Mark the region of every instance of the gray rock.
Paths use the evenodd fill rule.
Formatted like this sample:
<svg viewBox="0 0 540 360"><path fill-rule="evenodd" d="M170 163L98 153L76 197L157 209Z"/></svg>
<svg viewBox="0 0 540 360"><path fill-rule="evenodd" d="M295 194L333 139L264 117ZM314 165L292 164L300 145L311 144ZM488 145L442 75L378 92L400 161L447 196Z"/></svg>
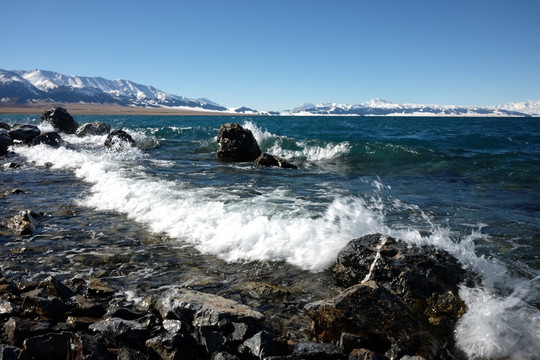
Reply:
<svg viewBox="0 0 540 360"><path fill-rule="evenodd" d="M51 123L56 131L62 133L71 134L75 134L75 133L79 126L78 124L68 112L65 108L61 107L52 107L42 113L39 123L47 122Z"/></svg>
<svg viewBox="0 0 540 360"><path fill-rule="evenodd" d="M217 138L218 146L217 155L218 159L225 161L244 162L254 161L261 153L258 143L250 130L244 128L238 124L234 123L229 123L221 125Z"/></svg>
<svg viewBox="0 0 540 360"><path fill-rule="evenodd" d="M293 355L305 360L332 360L345 359L346 357L343 351L338 347L332 344L328 343L299 342L301 343L296 344L293 351Z"/></svg>
<svg viewBox="0 0 540 360"><path fill-rule="evenodd" d="M361 349L354 349L349 355L349 360L389 360L386 356L382 355L370 350L363 348L359 348Z"/></svg>
<svg viewBox="0 0 540 360"><path fill-rule="evenodd" d="M176 319L191 323L195 326L217 326L220 320L227 319L233 322L258 323L265 317L260 313L253 310L249 307L236 302L216 295L204 293L193 290L182 288L173 288L165 292L157 302L156 307L163 319Z"/></svg>
<svg viewBox="0 0 540 360"><path fill-rule="evenodd" d="M128 346L134 349L139 349L149 337L149 331L146 326L137 322L118 318L109 318L95 323L89 326L89 329L97 333L99 338L108 346L117 347Z"/></svg>
<svg viewBox="0 0 540 360"><path fill-rule="evenodd" d="M41 131L37 126L33 125L23 124L25 125L17 125L13 126L9 132L10 137L14 141L18 141L22 142L26 144L30 144L34 138L40 135Z"/></svg>
<svg viewBox="0 0 540 360"><path fill-rule="evenodd" d="M277 340L275 336L266 330L263 330L245 341L239 348L240 353L246 356L253 356L259 359L262 359L273 356L282 356L287 354L288 347L286 342Z"/></svg>
<svg viewBox="0 0 540 360"><path fill-rule="evenodd" d="M77 136L81 137L93 135L105 135L110 133L111 129L110 125L99 121L95 121L90 123L86 123L82 125L77 129L76 134Z"/></svg>
<svg viewBox="0 0 540 360"><path fill-rule="evenodd" d="M195 340L190 335L184 334L177 334L173 335L169 334L167 335L154 337L146 341L146 347L159 356L162 360L193 360L197 358L197 348L198 346Z"/></svg>

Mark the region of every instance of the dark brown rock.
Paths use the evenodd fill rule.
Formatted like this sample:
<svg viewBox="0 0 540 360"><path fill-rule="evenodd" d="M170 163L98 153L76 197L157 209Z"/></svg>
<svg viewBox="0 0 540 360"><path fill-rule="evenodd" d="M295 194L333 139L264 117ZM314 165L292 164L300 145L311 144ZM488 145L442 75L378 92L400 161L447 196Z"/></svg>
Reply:
<svg viewBox="0 0 540 360"><path fill-rule="evenodd" d="M116 347L128 346L134 349L140 349L149 337L149 331L146 326L135 321L126 320L118 318L109 318L93 324L88 328L98 334L98 336L107 346Z"/></svg>
<svg viewBox="0 0 540 360"><path fill-rule="evenodd" d="M38 284L37 288L41 288L46 290L49 295L58 297L64 301L68 300L70 298L76 294L73 291L53 276L49 276Z"/></svg>
<svg viewBox="0 0 540 360"><path fill-rule="evenodd" d="M42 113L39 123L47 122L51 123L56 131L62 133L71 134L75 134L75 133L79 126L77 122L73 118L65 108L61 107L52 107Z"/></svg>
<svg viewBox="0 0 540 360"><path fill-rule="evenodd" d="M268 167L277 167L293 169L299 168L295 165L290 163L286 160L274 155L263 153L254 161L258 165Z"/></svg>
<svg viewBox="0 0 540 360"><path fill-rule="evenodd" d="M295 345L292 355L305 360L342 360L346 359L344 352L338 347L332 344L328 343L301 342Z"/></svg>
<svg viewBox="0 0 540 360"><path fill-rule="evenodd" d="M198 346L195 340L190 335L184 334L177 334L173 335L169 334L167 335L154 337L146 341L146 346L151 352L156 354L160 359L167 360L193 360L197 358L197 348Z"/></svg>
<svg viewBox="0 0 540 360"><path fill-rule="evenodd" d="M28 338L23 343L22 355L27 356L31 359L68 359L73 358L77 351L71 349L71 345L74 334L70 332L63 332L59 333L51 333Z"/></svg>
<svg viewBox="0 0 540 360"><path fill-rule="evenodd" d="M8 124L4 122L0 121L0 129L8 130L8 132L11 128L11 125Z"/></svg>
<svg viewBox="0 0 540 360"><path fill-rule="evenodd" d="M25 339L30 337L40 335L46 333L52 329L52 325L47 322L39 322L27 320L17 317L11 317L6 323L4 328L7 339L9 344L21 347Z"/></svg>
<svg viewBox="0 0 540 360"><path fill-rule="evenodd" d="M217 136L218 148L217 153L218 159L225 161L244 162L254 161L261 153L258 143L250 130L244 128L238 124L233 123L222 124Z"/></svg>

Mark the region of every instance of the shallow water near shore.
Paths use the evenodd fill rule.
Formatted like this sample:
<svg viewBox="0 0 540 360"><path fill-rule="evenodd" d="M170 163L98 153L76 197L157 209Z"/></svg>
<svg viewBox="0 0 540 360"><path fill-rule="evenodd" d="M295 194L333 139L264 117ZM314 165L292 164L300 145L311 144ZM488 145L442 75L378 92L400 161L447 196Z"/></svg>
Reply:
<svg viewBox="0 0 540 360"><path fill-rule="evenodd" d="M7 276L54 274L62 278L99 276L134 299L161 287L179 284L231 297L263 310L272 311L274 305L259 297L261 283L290 293L287 299L293 307L330 296L337 291L328 270L340 249L351 239L379 231L412 243L432 244L450 251L467 267L483 276L482 288L461 290L469 310L456 327L456 342L468 356L534 358L540 351L540 153L540 120L519 118L436 118L309 117L127 116L76 116L79 124L99 120L131 133L139 147L109 151L102 146L105 137L62 136L67 145L54 149L43 145L32 147L14 146L14 152L2 161L25 162L20 169L0 170L1 190L20 188L26 192L0 198L0 221L5 221L21 210L29 208L45 215L33 236L19 237L0 227L2 250L0 271ZM218 162L215 155L218 128L224 122L237 122L253 132L263 151L278 155L299 166L299 170L262 168L248 163L236 164ZM17 115L0 117L7 123L37 123L37 117Z"/></svg>

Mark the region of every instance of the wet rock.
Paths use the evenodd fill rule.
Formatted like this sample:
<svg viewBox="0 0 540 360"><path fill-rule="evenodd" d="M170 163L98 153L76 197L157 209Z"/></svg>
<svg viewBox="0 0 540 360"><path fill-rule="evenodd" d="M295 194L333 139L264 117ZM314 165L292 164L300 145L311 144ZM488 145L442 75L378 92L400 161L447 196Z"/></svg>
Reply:
<svg viewBox="0 0 540 360"><path fill-rule="evenodd" d="M90 335L83 332L77 332L71 341L71 348L75 350L76 356L71 358L77 360L81 359L104 360L111 360L115 358L107 351L105 346L98 341L95 337Z"/></svg>
<svg viewBox="0 0 540 360"><path fill-rule="evenodd" d="M417 246L378 234L374 234L350 241L346 247L339 252L336 262L332 270L334 277L341 285L347 287L368 280L373 280L407 302L419 313L424 313L430 322L441 335L450 337L456 320L465 312L465 305L459 297L459 285L463 283L473 284L477 276L471 272L464 270L458 260L447 252L432 246Z"/></svg>
<svg viewBox="0 0 540 360"><path fill-rule="evenodd" d="M4 319L13 315L14 315L18 314L19 310L19 309L16 304L15 304L9 300L6 300L0 299L0 319Z"/></svg>
<svg viewBox="0 0 540 360"><path fill-rule="evenodd" d="M102 318L89 317L73 316L68 316L66 320L66 324L71 328L78 331L87 331L90 325L102 320Z"/></svg>
<svg viewBox="0 0 540 360"><path fill-rule="evenodd" d="M126 132L122 130L113 130L107 137L105 141L104 145L109 148L120 148L123 146L136 146L136 143L132 137Z"/></svg>
<svg viewBox="0 0 540 360"><path fill-rule="evenodd" d="M8 162L8 163L3 164L3 168L6 170L12 169L16 169L21 167L21 165L17 163L12 162Z"/></svg>
<svg viewBox="0 0 540 360"><path fill-rule="evenodd" d="M193 360L197 358L197 349L198 345L192 336L184 334L177 334L173 335L167 334L169 335L154 337L146 341L146 347L152 352L164 360Z"/></svg>
<svg viewBox="0 0 540 360"><path fill-rule="evenodd" d="M42 113L39 123L47 122L51 123L56 131L62 133L71 134L75 134L75 133L79 126L77 122L73 118L65 108L61 107L52 107Z"/></svg>
<svg viewBox="0 0 540 360"><path fill-rule="evenodd" d="M352 286L334 298L309 304L305 307L313 321L313 332L319 338L326 341L334 341L339 340L341 333L345 332L359 336L368 349L383 354L394 346L410 349L410 354L425 356L434 359L446 351L432 332L426 320L412 311L405 302L385 288L378 285L373 281L368 281L363 283Z"/></svg>
<svg viewBox="0 0 540 360"><path fill-rule="evenodd" d="M70 347L74 334L70 332L62 332L60 333L51 333L28 338L23 343L22 355L27 356L31 359L65 359L74 358L74 352Z"/></svg>
<svg viewBox="0 0 540 360"><path fill-rule="evenodd" d="M106 318L115 317L120 318L126 320L135 320L143 317L146 314L132 310L125 307L119 307L110 310L103 316Z"/></svg>
<svg viewBox="0 0 540 360"><path fill-rule="evenodd" d="M196 337L197 342L200 344L207 354L212 354L220 351L224 348L226 341L225 337L217 330L212 327L202 326L204 327L197 328Z"/></svg>
<svg viewBox="0 0 540 360"><path fill-rule="evenodd" d="M8 227L15 231L18 235L31 235L35 231L38 221L41 217L41 214L38 214L30 210L24 210L19 213L9 220L8 225L7 223Z"/></svg>
<svg viewBox="0 0 540 360"><path fill-rule="evenodd" d="M293 356L306 360L332 360L345 359L346 357L343 351L338 347L332 344L328 343L322 343L302 342L295 345L293 352Z"/></svg>
<svg viewBox="0 0 540 360"><path fill-rule="evenodd" d="M234 123L229 123L221 125L217 138L218 146L217 155L218 159L225 161L244 162L254 161L261 153L258 143L250 130L244 128L238 124Z"/></svg>
<svg viewBox="0 0 540 360"><path fill-rule="evenodd" d="M149 337L149 331L146 326L137 322L118 318L109 318L93 324L88 328L98 334L98 336L107 346L116 347L128 346L135 349L140 349L141 347Z"/></svg>
<svg viewBox="0 0 540 360"><path fill-rule="evenodd" d="M349 355L349 360L389 360L386 356L382 355L370 350L363 348L359 348L361 349L354 349Z"/></svg>
<svg viewBox="0 0 540 360"><path fill-rule="evenodd" d="M0 155L6 155L8 151L8 147L12 145L12 139L10 135L9 134L8 130L4 129L0 129Z"/></svg>
<svg viewBox="0 0 540 360"><path fill-rule="evenodd" d="M115 291L110 287L102 280L94 277L90 279L87 290L88 294L95 297L107 297L113 295Z"/></svg>
<svg viewBox="0 0 540 360"><path fill-rule="evenodd" d="M176 334L182 334L180 333L186 334L190 333L191 329L189 325L185 322L179 320L169 319L163 319L162 324L163 328L169 333L173 335Z"/></svg>
<svg viewBox="0 0 540 360"><path fill-rule="evenodd" d="M12 127L8 124L4 122L0 121L0 129L8 130L8 132L11 128Z"/></svg>
<svg viewBox="0 0 540 360"><path fill-rule="evenodd" d="M75 294L73 291L53 276L49 276L43 280L38 284L37 289L45 289L50 296L55 296L65 301L74 296Z"/></svg>
<svg viewBox="0 0 540 360"><path fill-rule="evenodd" d="M217 326L220 320L227 319L233 322L242 322L250 324L259 322L263 319L263 315L247 306L219 296L182 288L174 288L165 292L157 302L156 306L163 319L176 319L191 323L195 326Z"/></svg>
<svg viewBox="0 0 540 360"><path fill-rule="evenodd" d="M288 349L287 343L278 339L271 333L265 330L263 330L245 341L239 348L239 352L245 356L253 356L259 359L263 359L272 356L280 356L287 355Z"/></svg>
<svg viewBox="0 0 540 360"><path fill-rule="evenodd" d="M27 320L17 317L11 317L6 323L4 327L5 333L9 344L21 347L24 340L30 337L40 335L48 332L52 329L52 325L47 322L39 322Z"/></svg>
<svg viewBox="0 0 540 360"><path fill-rule="evenodd" d="M9 133L10 136L13 141L19 141L26 144L30 144L34 138L40 135L41 131L37 126L33 125L23 124L25 125L17 125L13 126Z"/></svg>
<svg viewBox="0 0 540 360"><path fill-rule="evenodd" d="M57 297L53 297L45 298L37 296L24 296L23 301L21 307L25 316L29 317L33 317L37 315L39 319L46 320L62 320L67 309L66 305Z"/></svg>
<svg viewBox="0 0 540 360"><path fill-rule="evenodd" d="M17 347L9 345L6 345L0 344L0 359L3 360L18 360L21 352L21 349Z"/></svg>
<svg viewBox="0 0 540 360"><path fill-rule="evenodd" d="M340 338L339 342L340 348L342 348L346 353L350 353L353 349L357 349L364 348L364 341L361 337L357 335L344 332L342 332Z"/></svg>
<svg viewBox="0 0 540 360"><path fill-rule="evenodd" d="M76 295L71 298L69 304L71 308L71 314L74 316L100 318L106 313L105 307L101 304L92 301L88 299L81 295Z"/></svg>
<svg viewBox="0 0 540 360"><path fill-rule="evenodd" d="M277 167L293 169L297 169L299 168L295 165L290 163L286 160L274 155L264 153L254 160L257 165L268 167Z"/></svg>
<svg viewBox="0 0 540 360"><path fill-rule="evenodd" d="M77 129L76 134L77 136L81 137L93 135L105 135L110 133L111 129L110 125L99 121L95 121L90 123L86 123L82 125Z"/></svg>
<svg viewBox="0 0 540 360"><path fill-rule="evenodd" d="M46 133L43 133L32 139L32 145L36 145L43 144L53 147L58 147L62 145L63 141L59 134L56 132L50 132Z"/></svg>
<svg viewBox="0 0 540 360"><path fill-rule="evenodd" d="M211 359L212 360L239 360L238 356L230 354L231 353L225 352L217 352L219 353L214 353Z"/></svg>

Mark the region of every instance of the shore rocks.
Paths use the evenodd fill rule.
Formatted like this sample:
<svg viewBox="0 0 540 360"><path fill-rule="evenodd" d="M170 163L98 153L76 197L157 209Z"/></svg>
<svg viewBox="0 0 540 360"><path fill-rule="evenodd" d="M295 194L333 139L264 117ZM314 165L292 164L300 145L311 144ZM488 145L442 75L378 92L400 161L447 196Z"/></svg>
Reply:
<svg viewBox="0 0 540 360"><path fill-rule="evenodd" d="M43 133L39 135L32 140L32 145L36 145L43 144L48 145L54 147L59 147L63 142L60 136L57 132L49 132L47 133Z"/></svg>
<svg viewBox="0 0 540 360"><path fill-rule="evenodd" d="M217 155L220 160L238 162L249 162L254 160L261 155L261 151L257 142L251 131L235 123L228 123L221 125L217 138L218 146Z"/></svg>
<svg viewBox="0 0 540 360"><path fill-rule="evenodd" d="M7 225L9 229L10 228L20 235L31 235L35 230L41 215L29 210L20 211L20 213L11 218Z"/></svg>
<svg viewBox="0 0 540 360"><path fill-rule="evenodd" d="M136 143L132 137L126 132L122 130L113 130L108 136L105 141L104 145L109 148L116 148L128 145L129 146L136 146Z"/></svg>
<svg viewBox="0 0 540 360"><path fill-rule="evenodd" d="M0 155L4 155L7 154L8 148L8 147L12 145L12 139L10 135L9 136L9 131L3 128L0 128Z"/></svg>
<svg viewBox="0 0 540 360"><path fill-rule="evenodd" d="M20 125L14 125L9 132L9 134L13 141L19 141L25 144L30 144L34 138L40 135L41 131L37 126L33 125L26 124Z"/></svg>
<svg viewBox="0 0 540 360"><path fill-rule="evenodd" d="M62 133L71 134L75 134L79 126L77 122L73 118L65 108L61 107L53 107L49 109L44 111L41 115L39 123L47 122L51 123L56 131Z"/></svg>
<svg viewBox="0 0 540 360"><path fill-rule="evenodd" d="M82 125L77 129L76 134L77 136L81 137L93 135L105 135L110 133L111 129L110 125L99 121L95 121L90 123L86 123Z"/></svg>
<svg viewBox="0 0 540 360"><path fill-rule="evenodd" d="M274 155L263 153L258 157L255 161L256 164L261 166L270 167L272 166L284 168L296 169L299 168L295 165L290 163L286 160Z"/></svg>

